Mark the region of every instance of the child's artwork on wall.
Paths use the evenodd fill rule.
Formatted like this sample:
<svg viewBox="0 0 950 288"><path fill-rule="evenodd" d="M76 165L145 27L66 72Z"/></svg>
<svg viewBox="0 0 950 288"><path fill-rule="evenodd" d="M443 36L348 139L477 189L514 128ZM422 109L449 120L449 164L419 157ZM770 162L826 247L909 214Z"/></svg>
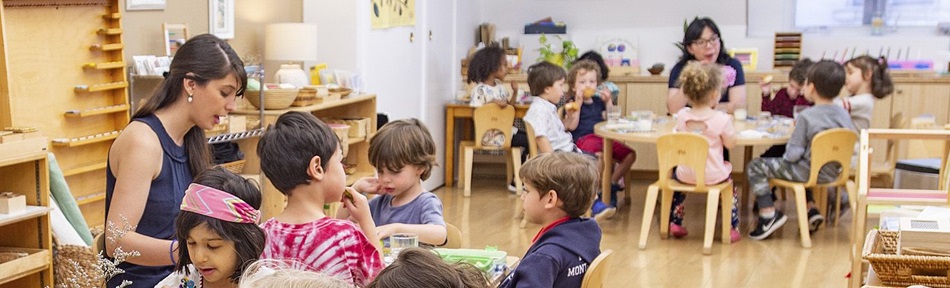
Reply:
<svg viewBox="0 0 950 288"><path fill-rule="evenodd" d="M371 29L380 29L401 26L415 26L415 0L371 0Z"/></svg>
<svg viewBox="0 0 950 288"><path fill-rule="evenodd" d="M638 47L634 42L622 37L608 36L602 36L598 42L599 44L597 51L603 57L606 64L611 67L611 75L618 74L618 75L631 73L635 74L639 73L639 66Z"/></svg>
<svg viewBox="0 0 950 288"><path fill-rule="evenodd" d="M756 71L758 48L732 48L728 50L728 54L733 58L740 62L744 71Z"/></svg>

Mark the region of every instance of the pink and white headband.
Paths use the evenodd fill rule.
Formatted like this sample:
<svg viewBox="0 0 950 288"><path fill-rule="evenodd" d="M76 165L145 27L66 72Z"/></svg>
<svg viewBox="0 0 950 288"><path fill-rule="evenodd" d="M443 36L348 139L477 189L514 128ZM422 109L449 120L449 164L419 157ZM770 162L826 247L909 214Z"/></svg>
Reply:
<svg viewBox="0 0 950 288"><path fill-rule="evenodd" d="M254 208L249 204L237 197L229 193L210 187L199 184L191 183L187 189L180 207L181 211L186 211L206 216L225 221L239 223L251 223L256 224L260 217L260 211Z"/></svg>

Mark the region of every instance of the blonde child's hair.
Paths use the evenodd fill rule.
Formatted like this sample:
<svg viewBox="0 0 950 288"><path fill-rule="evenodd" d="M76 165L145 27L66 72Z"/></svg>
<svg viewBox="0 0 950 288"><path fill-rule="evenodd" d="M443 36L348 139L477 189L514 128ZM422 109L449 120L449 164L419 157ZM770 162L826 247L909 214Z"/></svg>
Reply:
<svg viewBox="0 0 950 288"><path fill-rule="evenodd" d="M596 186L598 182L598 168L593 158L583 154L567 152L557 152L538 156L526 162L519 171L524 182L532 186L542 193L554 190L562 203L561 209L571 217L578 217L584 214L592 206L596 193Z"/></svg>
<svg viewBox="0 0 950 288"><path fill-rule="evenodd" d="M597 80L597 84L601 84L601 79L600 77L601 73L599 65L595 62L591 60L581 60L574 62L567 76L568 88L569 86L568 95L575 96L575 87L574 87L576 80L581 72L588 72L592 71L596 73L595 77Z"/></svg>
<svg viewBox="0 0 950 288"><path fill-rule="evenodd" d="M470 264L464 263L448 264L432 251L421 248L408 248L401 251L393 263L381 271L371 283L366 288L412 288L416 287L449 288L487 288L489 283L482 271Z"/></svg>
<svg viewBox="0 0 950 288"><path fill-rule="evenodd" d="M278 260L267 259L252 262L244 272L238 287L243 288L307 288L312 287L335 288L345 288L352 286L348 283L343 281L322 273L294 268L303 265L299 263L296 264Z"/></svg>
<svg viewBox="0 0 950 288"><path fill-rule="evenodd" d="M431 174L432 168L437 165L436 158L436 146L430 132L422 122L414 118L397 120L386 124L370 139L369 160L377 169L385 168L391 171L398 171L409 164L425 170L419 177L425 181Z"/></svg>
<svg viewBox="0 0 950 288"><path fill-rule="evenodd" d="M697 61L690 61L682 71L677 81L680 83L681 90L684 94L692 106L703 106L719 98L723 83L722 74L718 64L704 64Z"/></svg>

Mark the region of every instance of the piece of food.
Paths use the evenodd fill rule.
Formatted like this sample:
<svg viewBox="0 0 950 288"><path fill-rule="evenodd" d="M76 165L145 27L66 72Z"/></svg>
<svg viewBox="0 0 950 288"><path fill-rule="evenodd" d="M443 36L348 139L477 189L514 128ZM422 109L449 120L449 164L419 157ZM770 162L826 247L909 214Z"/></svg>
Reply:
<svg viewBox="0 0 950 288"><path fill-rule="evenodd" d="M763 84L772 82L773 78L773 76L771 75L767 75L763 77L761 81Z"/></svg>
<svg viewBox="0 0 950 288"><path fill-rule="evenodd" d="M586 88L583 92L583 97L586 98L591 98L596 92L597 91L593 88Z"/></svg>
<svg viewBox="0 0 950 288"><path fill-rule="evenodd" d="M575 102L571 102L564 105L564 106L567 111L575 111L580 109L579 105Z"/></svg>
<svg viewBox="0 0 950 288"><path fill-rule="evenodd" d="M359 193L352 188L348 187L346 187L342 195L343 197L344 198L340 201L343 202L343 199L348 199L351 201L349 202L355 202L354 198L353 193Z"/></svg>

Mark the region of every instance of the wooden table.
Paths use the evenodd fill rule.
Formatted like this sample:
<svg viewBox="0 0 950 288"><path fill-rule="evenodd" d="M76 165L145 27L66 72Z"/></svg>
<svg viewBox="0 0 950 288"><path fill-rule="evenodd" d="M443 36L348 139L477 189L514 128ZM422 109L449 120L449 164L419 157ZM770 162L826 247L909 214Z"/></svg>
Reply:
<svg viewBox="0 0 950 288"><path fill-rule="evenodd" d="M459 142L455 142L455 131L456 121L462 119L472 119L475 107L470 106L467 102L451 102L446 104L446 108L445 155L445 186L449 187L454 184L455 164L455 149ZM529 108L529 104L515 104L515 118L522 118ZM462 140L472 136L469 129L465 129L466 133L463 134ZM470 127L472 122L467 122L465 127Z"/></svg>
<svg viewBox="0 0 950 288"><path fill-rule="evenodd" d="M675 125L675 120L669 117L662 117L654 123L652 132L628 132L626 133L605 129L606 121L595 125L595 133L603 138L603 159L612 159L612 146L614 141L649 143L656 143L660 136L671 133ZM756 138L744 137L738 136L736 146L742 146L746 149L743 158L744 168L751 160L754 146L766 145L770 146L784 144L788 142L792 129L788 129L787 133L777 137L766 137ZM613 172L613 161L603 161L604 164L602 178L602 191L610 191L611 187L610 178ZM753 121L735 121L734 126L737 134L742 131L755 128L756 123ZM748 198L749 190L747 179L742 179L744 197ZM610 193L602 193L603 203L610 203ZM743 178L745 178L745 174L743 170Z"/></svg>

